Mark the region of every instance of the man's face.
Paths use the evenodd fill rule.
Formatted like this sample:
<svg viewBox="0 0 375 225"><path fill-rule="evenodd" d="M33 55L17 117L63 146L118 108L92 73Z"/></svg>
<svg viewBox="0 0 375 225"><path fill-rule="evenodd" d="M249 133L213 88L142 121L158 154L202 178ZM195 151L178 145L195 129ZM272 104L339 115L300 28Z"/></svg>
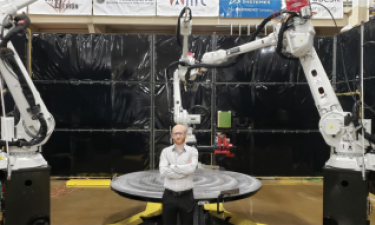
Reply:
<svg viewBox="0 0 375 225"><path fill-rule="evenodd" d="M187 135L186 130L184 126L175 126L172 131L172 138L175 144L180 145L184 143Z"/></svg>

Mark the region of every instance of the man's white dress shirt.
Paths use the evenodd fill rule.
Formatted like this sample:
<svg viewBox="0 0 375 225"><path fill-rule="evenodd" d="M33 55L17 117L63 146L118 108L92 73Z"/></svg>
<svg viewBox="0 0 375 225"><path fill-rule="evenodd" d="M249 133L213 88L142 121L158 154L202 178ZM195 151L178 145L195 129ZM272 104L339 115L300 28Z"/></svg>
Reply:
<svg viewBox="0 0 375 225"><path fill-rule="evenodd" d="M196 148L190 146L184 145L184 149L180 152L175 149L175 145L171 146L163 149L160 157L159 168L161 176L165 177L164 187L175 192L188 190L193 188L193 180L192 175L197 167L198 161L198 152ZM190 165L188 162L191 160Z"/></svg>

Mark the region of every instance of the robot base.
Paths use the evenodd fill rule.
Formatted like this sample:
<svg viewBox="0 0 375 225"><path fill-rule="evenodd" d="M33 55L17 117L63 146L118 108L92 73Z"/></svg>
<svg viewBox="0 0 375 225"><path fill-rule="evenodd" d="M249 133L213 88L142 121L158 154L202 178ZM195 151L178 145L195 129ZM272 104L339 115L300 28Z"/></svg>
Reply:
<svg viewBox="0 0 375 225"><path fill-rule="evenodd" d="M11 180L7 180L7 171L1 171L0 176L3 192L1 202L1 210L3 214L3 218L2 225L13 225L17 224L30 225L41 224L46 225L50 225L50 167L43 167L24 169L12 171L12 175Z"/></svg>
<svg viewBox="0 0 375 225"><path fill-rule="evenodd" d="M362 162L359 162L363 159L359 157L355 157L341 156L336 154L332 154L330 157L330 159L326 162L326 166L331 167L337 168L348 169L352 170L361 171L362 169L361 164L362 166ZM367 159L365 159L366 161L364 162L367 162Z"/></svg>
<svg viewBox="0 0 375 225"><path fill-rule="evenodd" d="M10 162L12 166L12 168L11 166L12 171L20 169L34 168L37 167L44 167L48 165L46 161L43 157L41 153L37 152L32 152L34 153L12 153L10 156ZM0 170L5 169L7 169L7 157L5 152L0 152Z"/></svg>
<svg viewBox="0 0 375 225"><path fill-rule="evenodd" d="M366 180L363 180L361 171L333 168L326 165L323 169L324 182L323 195L323 225L350 225L354 224L359 225L370 225L368 218L370 204L368 194L369 196L369 189L368 172L366 172Z"/></svg>

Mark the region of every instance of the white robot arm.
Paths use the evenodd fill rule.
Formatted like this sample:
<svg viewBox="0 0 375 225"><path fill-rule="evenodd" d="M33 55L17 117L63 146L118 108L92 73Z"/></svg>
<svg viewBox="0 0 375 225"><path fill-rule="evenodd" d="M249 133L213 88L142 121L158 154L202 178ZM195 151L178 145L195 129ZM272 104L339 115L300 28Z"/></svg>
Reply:
<svg viewBox="0 0 375 225"><path fill-rule="evenodd" d="M280 23L275 31L266 37L228 50L220 50L204 54L202 61L203 65L217 65L221 64L231 57L261 48L269 46L276 46L281 42L284 51L299 59L303 68L306 77L317 108L321 117L319 124L319 129L326 143L335 148L335 152L331 156L325 164L334 167L364 171L364 163L367 170L375 170L375 154L364 154L362 149L367 147L371 144L369 140L364 141L363 147L361 134L357 134L358 129L355 125L350 112L344 112L331 85L313 45L313 40L315 32L310 22L309 18L306 18L306 12L310 12L310 7L306 6L300 10L304 15L295 13L296 17L291 17L288 22L288 28L283 29ZM371 120L363 120L363 126L367 132L366 136L370 138L369 132L371 128ZM282 40L279 40L280 36Z"/></svg>
<svg viewBox="0 0 375 225"><path fill-rule="evenodd" d="M188 39L191 34L192 28L191 12L190 8L186 7L181 11L179 18L178 28L180 33L183 37L183 50L182 55L179 61L178 69L174 71L173 76L173 102L174 106L173 113L173 118L175 123L185 125L187 128L187 134L186 143L189 144L195 145L197 142L195 135L193 133L193 128L190 126L193 124L198 124L202 121L200 115L189 114L186 109L183 108L181 98L180 85L180 81L185 81L185 74L187 70L187 66L194 65L195 61L193 54L188 52ZM191 72L193 74L190 78L190 80L194 80L198 74L197 69ZM179 42L179 38L177 41Z"/></svg>
<svg viewBox="0 0 375 225"><path fill-rule="evenodd" d="M55 124L53 117L48 111L23 64L16 52L12 44L9 42L12 36L26 30L30 22L27 16L23 14L20 16L12 17L18 10L36 1L37 0L6 0L0 2L0 21L2 21L2 28L0 46L0 70L1 76L7 85L7 88L12 95L20 115L19 121L15 121L13 117L4 117L5 115L1 118L1 135L0 146L10 146L0 153L0 169L8 168L8 172L11 170L43 166L48 165L40 153L38 147L44 144L50 136L54 128Z"/></svg>

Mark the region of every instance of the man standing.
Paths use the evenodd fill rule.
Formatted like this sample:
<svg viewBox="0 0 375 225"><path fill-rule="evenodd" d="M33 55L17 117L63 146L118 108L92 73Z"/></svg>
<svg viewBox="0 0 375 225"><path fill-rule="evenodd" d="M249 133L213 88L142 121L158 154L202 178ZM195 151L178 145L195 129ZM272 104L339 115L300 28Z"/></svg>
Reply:
<svg viewBox="0 0 375 225"><path fill-rule="evenodd" d="M159 168L161 176L165 177L164 185L165 189L163 196L163 221L164 225L176 225L178 216L179 216L181 225L193 225L193 217L195 202L193 194L193 180L192 176L198 164L198 152L196 148L188 146L184 143L187 136L187 131L185 125L177 125L173 128L171 136L175 144L162 150L160 158Z"/></svg>

